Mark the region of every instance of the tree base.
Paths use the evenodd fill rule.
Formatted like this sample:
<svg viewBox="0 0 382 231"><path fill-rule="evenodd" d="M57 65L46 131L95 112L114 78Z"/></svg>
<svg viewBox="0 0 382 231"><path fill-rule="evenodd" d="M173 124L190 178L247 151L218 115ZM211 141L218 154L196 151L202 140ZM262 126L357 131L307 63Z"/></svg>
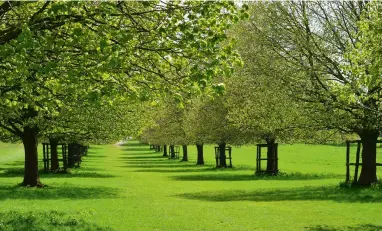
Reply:
<svg viewBox="0 0 382 231"><path fill-rule="evenodd" d="M39 181L34 185L33 183L33 185L24 183L24 182L19 184L18 186L24 187L27 188L35 188L33 187L40 188L44 188L48 186L46 185L45 185Z"/></svg>
<svg viewBox="0 0 382 231"><path fill-rule="evenodd" d="M276 176L280 173L277 171L256 171L255 174L255 176Z"/></svg>

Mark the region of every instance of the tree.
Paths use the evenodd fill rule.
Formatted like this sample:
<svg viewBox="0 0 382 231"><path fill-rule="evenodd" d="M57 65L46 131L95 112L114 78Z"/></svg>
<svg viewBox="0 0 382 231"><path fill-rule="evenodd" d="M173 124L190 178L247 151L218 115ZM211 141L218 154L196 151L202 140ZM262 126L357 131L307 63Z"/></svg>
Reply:
<svg viewBox="0 0 382 231"><path fill-rule="evenodd" d="M227 167L226 161L225 150L227 143L236 143L240 138L238 131L227 118L228 113L228 109L226 105L226 96L216 96L213 98L202 97L193 101L191 106L185 117L185 131L191 141L197 145L210 144L208 143L218 144L220 152L219 155L220 162L220 167ZM198 151L202 149L202 147L198 147Z"/></svg>
<svg viewBox="0 0 382 231"><path fill-rule="evenodd" d="M25 171L23 185L37 186L41 185L37 169L37 147L39 134L54 116L60 113L63 105L75 105L78 98L86 99L91 105L103 96L120 97L128 103L130 99L144 100L164 95L178 96L179 92L195 93L201 85L211 87L210 80L214 74L230 74L230 69L237 57L231 50L231 45L219 45L226 39L225 31L239 16L233 3L188 2L97 2L89 4L85 2L23 2L17 3L5 2L0 5L0 14L3 22L0 26L0 101L0 127L21 139L25 150ZM183 66L187 66L186 71L182 70Z"/></svg>
<svg viewBox="0 0 382 231"><path fill-rule="evenodd" d="M243 60L245 66L237 68L233 77L227 80L227 90L226 97L228 106L228 119L232 122L234 126L238 127L242 136L241 144L256 143L265 141L268 145L267 150L267 170L272 172L273 166L274 145L277 140L285 142L290 142L301 137L301 127L308 131L307 121L303 116L304 112L299 104L289 94L289 89L284 82L284 76L291 76L297 74L287 69L287 62L279 56L271 47L263 45L267 42L265 36L256 29L259 27L263 28L262 24L268 23L264 19L263 5L259 4L254 6L252 5L249 12L252 18L241 22L230 31L230 35L236 39L236 47Z"/></svg>
<svg viewBox="0 0 382 231"><path fill-rule="evenodd" d="M267 35L268 45L283 58L288 61L288 69L301 70L306 74L287 79L295 97L304 102L311 111L319 115L311 118L312 122L324 128L335 129L350 133L357 133L361 139L363 148L362 153L362 168L360 177L357 183L363 185L370 185L377 181L376 172L376 142L381 130L380 101L381 86L377 72L370 72L368 63L362 60L370 47L364 47L369 41L373 41L371 34L363 32L369 24L365 21L373 22L376 18L371 15L366 2L291 2L268 4L266 8L267 12L266 16L267 27L258 27L257 30ZM369 60L375 61L372 54Z"/></svg>
<svg viewBox="0 0 382 231"><path fill-rule="evenodd" d="M140 102L132 102L128 105L123 101L115 99L113 104L109 104L109 99L102 99L98 104L84 105L79 102L75 107L63 107L60 113L56 117L52 118L41 133L42 139L49 141L51 149L51 170L55 171L59 168L58 164L57 149L58 142L75 143L113 143L131 136L136 136L142 121L144 108Z"/></svg>
<svg viewBox="0 0 382 231"><path fill-rule="evenodd" d="M151 123L147 123L147 127L143 129L143 133L141 137L146 142L154 144L169 145L171 158L175 158L174 145L182 145L183 149L183 161L188 161L187 150L188 138L183 128L184 114L186 109L182 107L173 99L165 99L153 108L152 106L151 119Z"/></svg>

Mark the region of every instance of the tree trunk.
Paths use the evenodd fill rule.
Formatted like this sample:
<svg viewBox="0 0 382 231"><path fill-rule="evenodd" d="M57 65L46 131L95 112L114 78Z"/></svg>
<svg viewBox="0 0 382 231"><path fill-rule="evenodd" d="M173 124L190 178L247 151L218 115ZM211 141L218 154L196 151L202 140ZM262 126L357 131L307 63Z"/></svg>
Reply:
<svg viewBox="0 0 382 231"><path fill-rule="evenodd" d="M163 156L168 156L167 151L167 145L164 145L163 148Z"/></svg>
<svg viewBox="0 0 382 231"><path fill-rule="evenodd" d="M204 165L203 147L203 144L198 144L196 145L197 149L197 165Z"/></svg>
<svg viewBox="0 0 382 231"><path fill-rule="evenodd" d="M170 157L173 159L175 159L175 150L174 145L170 145Z"/></svg>
<svg viewBox="0 0 382 231"><path fill-rule="evenodd" d="M267 139L266 141L268 146L267 147L267 167L266 171L269 172L275 172L276 170L276 166L275 164L277 160L275 160L275 148L274 143L275 145L275 139Z"/></svg>
<svg viewBox="0 0 382 231"><path fill-rule="evenodd" d="M182 145L183 152L183 156L182 161L188 161L188 150L187 145Z"/></svg>
<svg viewBox="0 0 382 231"><path fill-rule="evenodd" d="M74 164L75 149L75 145L74 143L70 143L69 145L68 143L68 166L69 168L73 168L75 163Z"/></svg>
<svg viewBox="0 0 382 231"><path fill-rule="evenodd" d="M357 183L360 185L370 186L372 184L377 182L376 169L376 149L377 143L376 143L379 135L379 131L374 131L366 130L368 131L363 131L359 134L361 138L362 148L362 166L360 176Z"/></svg>
<svg viewBox="0 0 382 231"><path fill-rule="evenodd" d="M38 133L38 128L36 127L24 127L23 132L23 137L22 139L24 147L25 155L25 162L24 179L22 185L25 186L37 187L43 186L41 182L40 181L38 171L38 141L37 137Z"/></svg>
<svg viewBox="0 0 382 231"><path fill-rule="evenodd" d="M225 153L226 143L220 143L219 146L219 166L217 167L227 167L226 161L226 157Z"/></svg>
<svg viewBox="0 0 382 231"><path fill-rule="evenodd" d="M54 139L49 139L51 151L51 170L53 171L58 170L59 166L58 155L57 148L58 144L58 140Z"/></svg>

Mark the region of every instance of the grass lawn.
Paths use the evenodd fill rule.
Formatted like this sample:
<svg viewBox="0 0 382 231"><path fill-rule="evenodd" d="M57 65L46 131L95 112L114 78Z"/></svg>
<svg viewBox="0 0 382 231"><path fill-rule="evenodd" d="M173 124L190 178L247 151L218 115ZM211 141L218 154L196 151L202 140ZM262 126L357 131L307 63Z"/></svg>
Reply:
<svg viewBox="0 0 382 231"><path fill-rule="evenodd" d="M276 177L253 177L256 159L256 148L252 146L233 147L233 169L214 169L213 146L205 146L205 166L196 166L196 147L189 147L189 163L168 159L144 146L132 141L128 146L107 145L90 147L88 156L84 158L81 168L73 169L70 174L41 174L41 181L49 186L42 189L21 188L16 185L22 181L23 171L23 149L22 145L0 144L0 230L322 230L382 230L382 188L358 189L338 188L339 183L345 180L345 146L291 144L279 147L279 168L282 173ZM382 170L378 176L382 179ZM380 157L382 150L378 149Z"/></svg>

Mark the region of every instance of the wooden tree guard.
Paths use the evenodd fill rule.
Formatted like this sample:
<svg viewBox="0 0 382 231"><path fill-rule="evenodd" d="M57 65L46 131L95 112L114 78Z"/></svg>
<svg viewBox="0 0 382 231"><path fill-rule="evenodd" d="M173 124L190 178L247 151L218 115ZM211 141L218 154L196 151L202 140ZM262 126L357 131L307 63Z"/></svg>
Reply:
<svg viewBox="0 0 382 231"><path fill-rule="evenodd" d="M152 144L150 144L150 150L155 150L156 149L156 145Z"/></svg>
<svg viewBox="0 0 382 231"><path fill-rule="evenodd" d="M228 158L229 160L229 165L227 167L231 168L233 167L232 164L232 148L231 146L227 146L225 149L225 153L227 154L228 152L228 155L225 155L227 161ZM213 147L215 148L215 153L216 167L218 168L220 165L220 147L218 146Z"/></svg>
<svg viewBox="0 0 382 231"><path fill-rule="evenodd" d="M49 172L50 168L51 154L51 147L49 143L42 143L43 147L43 156L44 170L45 172ZM58 158L58 161L60 161L64 164L62 164L64 171L66 171L68 167L67 149L67 145L64 143L60 143L56 146L58 147L61 146L61 154L62 158Z"/></svg>
<svg viewBox="0 0 382 231"><path fill-rule="evenodd" d="M358 179L359 166L362 166L362 163L360 163L360 158L361 144L362 146L361 140L357 140L349 141L349 140L345 142L347 147L346 150L346 181L347 183L350 182L350 166L355 166L354 173L353 182L357 182L358 180ZM355 163L350 163L350 145L353 143L357 143L357 147ZM382 164L380 163L376 163L376 166L382 166ZM378 140L377 143L382 143L382 140Z"/></svg>
<svg viewBox="0 0 382 231"><path fill-rule="evenodd" d="M276 174L279 172L278 165L278 143L273 143L275 144L257 144L257 149L256 168L256 174L260 174L264 173L269 174ZM261 151L265 146L266 148L271 147L273 151L272 156L271 158L265 157L267 158L262 158L262 153ZM273 162L272 163L273 168L271 169L262 170L261 167L261 161L264 160L268 162L269 161Z"/></svg>
<svg viewBox="0 0 382 231"><path fill-rule="evenodd" d="M169 152L168 159L179 159L180 153L180 146L176 145L174 145L173 151L171 148L171 144L169 147Z"/></svg>
<svg viewBox="0 0 382 231"><path fill-rule="evenodd" d="M68 145L68 167L71 168L75 167L80 167L80 163L82 162L82 155L83 157L86 151L84 150L86 150L83 145L76 143L72 143ZM77 163L77 166L76 165Z"/></svg>

